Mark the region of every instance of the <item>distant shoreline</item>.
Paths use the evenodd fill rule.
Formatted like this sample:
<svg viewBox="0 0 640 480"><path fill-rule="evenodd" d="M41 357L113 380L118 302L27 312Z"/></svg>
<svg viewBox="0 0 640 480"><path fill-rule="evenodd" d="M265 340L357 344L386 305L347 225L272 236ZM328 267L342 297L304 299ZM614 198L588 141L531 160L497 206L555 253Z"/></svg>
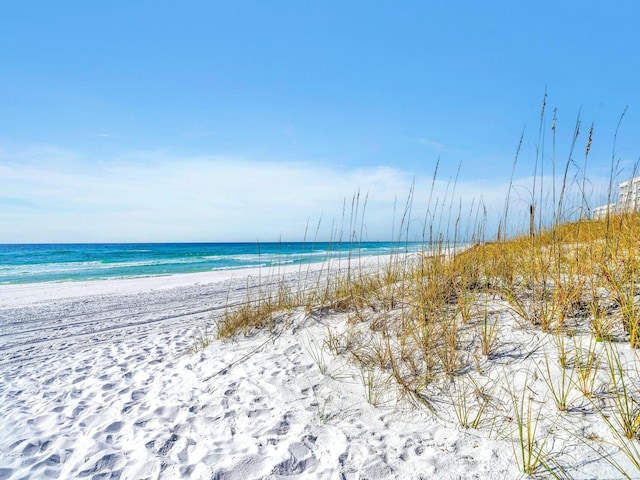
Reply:
<svg viewBox="0 0 640 480"><path fill-rule="evenodd" d="M314 263L282 265L275 268L253 267L221 270L206 272L182 273L124 278L117 278L94 280L40 282L13 284L0 284L0 308L12 308L46 301L107 295L129 295L153 291L212 284L239 279L252 279L257 282L260 278L281 277L279 276L315 274L324 269L329 269L333 272L347 268L348 260L343 258ZM385 265L390 257L386 256L369 255L351 259L352 267L359 264L366 268L376 268Z"/></svg>
<svg viewBox="0 0 640 480"><path fill-rule="evenodd" d="M422 250L425 246L421 243L391 242L356 242L348 243L306 242L256 243L180 243L74 244L14 244L0 245L0 285L87 281L153 277L180 274L210 273L219 271L244 270L248 268L281 269L288 265L303 266L333 260L365 256L386 256L393 253Z"/></svg>

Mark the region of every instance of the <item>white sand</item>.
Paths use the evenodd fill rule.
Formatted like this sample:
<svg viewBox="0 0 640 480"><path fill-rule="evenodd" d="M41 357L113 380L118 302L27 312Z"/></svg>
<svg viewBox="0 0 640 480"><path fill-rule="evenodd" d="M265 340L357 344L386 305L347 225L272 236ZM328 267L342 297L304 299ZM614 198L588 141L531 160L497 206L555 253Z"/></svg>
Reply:
<svg viewBox="0 0 640 480"><path fill-rule="evenodd" d="M308 317L301 312L294 314L293 326L274 339L265 333L227 343L215 341L198 354L189 351L200 332L212 328L226 305L246 297L246 285L255 281L259 272L236 271L129 280L26 286L0 286L0 419L0 479L43 478L200 479L311 478L378 479L387 478L498 479L522 477L515 460L512 440L487 430L460 429L455 423L393 401L375 408L366 402L365 389L357 369L328 353L318 354L328 327L340 329L345 320L341 315ZM547 447L561 450L569 459L565 464L574 478L617 478L621 475L608 463L595 458L592 451L562 429L583 430L607 437L597 418L586 414L558 424ZM513 324L514 337L503 339L505 370L494 380L515 379L522 371L522 363L509 363L509 356L521 353L518 343L541 344L541 333L526 333ZM299 284L294 271L284 276L294 285ZM615 459L627 466L621 454Z"/></svg>

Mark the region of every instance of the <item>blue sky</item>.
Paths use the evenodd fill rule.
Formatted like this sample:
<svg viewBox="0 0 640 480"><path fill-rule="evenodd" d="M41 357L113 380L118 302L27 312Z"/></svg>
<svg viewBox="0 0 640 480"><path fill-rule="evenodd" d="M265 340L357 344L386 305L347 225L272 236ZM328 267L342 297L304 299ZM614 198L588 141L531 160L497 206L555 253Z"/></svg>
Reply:
<svg viewBox="0 0 640 480"><path fill-rule="evenodd" d="M546 88L545 146L539 162L551 186L551 111L557 107L556 175L567 160L576 117L581 112L582 125L573 160L582 167L589 126L594 123L593 145L587 162L591 203L601 202L613 155L624 178L640 156L639 5L636 1L547 1L302 2L24 1L0 6L0 242L301 240L307 223L323 222L321 237L331 236L331 221L339 223L344 203L358 190L367 195L366 234L369 240L388 239L393 232L394 202L402 203L415 179L414 213L416 225L435 211L433 198L469 209L481 199L493 219L501 214L520 134L526 132L515 173L514 212L525 211L532 187L541 103ZM617 122L627 106L614 151L612 142ZM433 195L429 194L437 158L441 159ZM461 164L456 191L446 188Z"/></svg>

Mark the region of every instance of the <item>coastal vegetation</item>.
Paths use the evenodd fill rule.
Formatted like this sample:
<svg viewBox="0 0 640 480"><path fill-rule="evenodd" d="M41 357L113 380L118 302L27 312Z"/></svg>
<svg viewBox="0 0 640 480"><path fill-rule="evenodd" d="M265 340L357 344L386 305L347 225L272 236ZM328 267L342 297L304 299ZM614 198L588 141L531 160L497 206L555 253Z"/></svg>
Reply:
<svg viewBox="0 0 640 480"><path fill-rule="evenodd" d="M322 373L329 375L328 357L341 358L359 370L366 401L377 406L392 403L426 409L443 422L512 443L514 460L525 475L572 479L572 471L587 461L575 452L584 452L610 464L624 478L636 478L640 473L640 308L640 212L609 212L601 219L590 219L584 191L586 167L574 181L580 194L577 201L568 199L570 169L579 129L578 123L559 185L544 195L540 186L539 198L553 198L551 212L536 211L532 194L529 228L518 234L509 233L509 197L495 236L488 238L483 221L474 224L471 235L462 235L460 213L443 202L425 224L422 252L410 255L400 247L383 262L366 263L356 253L338 267L329 263L321 275L295 289L284 282L261 290L242 305L228 309L216 325L219 340L266 330L274 334L293 325L291 312L303 310L308 318L340 314L343 322L320 339L312 339L313 354ZM355 224L361 210L357 194L352 203L349 240L357 239ZM412 206L410 193L398 231L406 233ZM590 131L584 153L586 165L592 138ZM614 452L622 452L628 461L622 464Z"/></svg>

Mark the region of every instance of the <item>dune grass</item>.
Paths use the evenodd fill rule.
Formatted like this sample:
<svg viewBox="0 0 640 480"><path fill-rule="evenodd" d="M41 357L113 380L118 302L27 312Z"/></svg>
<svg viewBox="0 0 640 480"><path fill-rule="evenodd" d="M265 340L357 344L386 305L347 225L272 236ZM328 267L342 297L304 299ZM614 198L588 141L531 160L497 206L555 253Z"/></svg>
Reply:
<svg viewBox="0 0 640 480"><path fill-rule="evenodd" d="M551 213L534 209L537 186L533 187L529 232L507 238L509 197L495 238L486 239L486 225L478 220L481 203L471 215L477 224L461 234L461 212L439 200L425 217L422 252L406 255L400 245L411 214L412 190L400 221L399 247L381 266L365 267L356 246L345 262L337 267L329 265L313 280L293 290L284 282L263 290L239 307L229 308L217 325L218 339L250 334L263 328L272 331L293 307L303 307L309 313L344 313L345 327L340 333L331 331L323 342L314 342L313 355L321 370L326 368L326 355L344 356L360 370L366 401L376 406L394 390L396 399L432 410L449 410L437 417L466 429L473 428L513 443L514 460L524 474L568 478L562 452L546 448L554 432L565 432L566 442L579 435L563 425L571 423L571 415L587 411L610 433L604 443L595 443L601 436L591 435L578 439L627 478L640 475L640 379L636 350L640 345L640 212L613 213L594 221L579 213L573 221L566 221L565 208L584 213L586 173L576 181L582 185L582 197L571 205L567 197L568 169L572 161L569 155L558 195L553 184ZM365 222L359 194L353 198L348 231L357 232L356 221ZM635 471L629 472L610 452L622 451ZM500 381L515 372L524 373L519 380ZM622 349L635 362L620 360ZM585 152L585 166L591 144L591 131ZM579 123L569 151L574 151ZM548 405L555 405L555 416L550 416ZM544 228L543 216L554 219ZM358 239L354 232L349 241Z"/></svg>
<svg viewBox="0 0 640 480"><path fill-rule="evenodd" d="M616 352L626 347L633 357L638 344L638 294L636 290L640 232L640 214L631 213L600 220L583 220L562 224L531 239L527 234L509 240L480 243L467 247L439 244L414 255L393 257L384 266L368 269L356 266L332 275L329 270L310 288L295 293L283 283L234 309L229 309L218 325L217 338L251 334L259 329L275 330L279 321L294 307L304 307L309 314L328 312L345 314L345 331L332 333L322 342L315 341L314 355L321 369L326 369L326 355L341 355L359 367L366 401L376 406L395 389L397 398L433 409L432 399L438 398L438 409L449 403L449 413L440 416L464 428L480 429L513 442L516 463L526 475L553 474L564 471L556 459L563 456L545 449L555 421L543 416L539 404L555 405L557 415L570 416L581 399L596 407L595 412L611 433L608 444L625 453L633 465L640 466L638 437L640 430L640 395L637 362L622 363ZM507 391L500 391L495 380L510 355L528 372L523 382L511 382ZM539 344L508 346L502 341L513 336L513 329L542 338ZM604 461L612 461L610 451L597 447ZM632 477L640 472L626 472L616 459L615 468ZM506 419L515 425L515 430L503 425ZM515 348L519 354L506 353Z"/></svg>

